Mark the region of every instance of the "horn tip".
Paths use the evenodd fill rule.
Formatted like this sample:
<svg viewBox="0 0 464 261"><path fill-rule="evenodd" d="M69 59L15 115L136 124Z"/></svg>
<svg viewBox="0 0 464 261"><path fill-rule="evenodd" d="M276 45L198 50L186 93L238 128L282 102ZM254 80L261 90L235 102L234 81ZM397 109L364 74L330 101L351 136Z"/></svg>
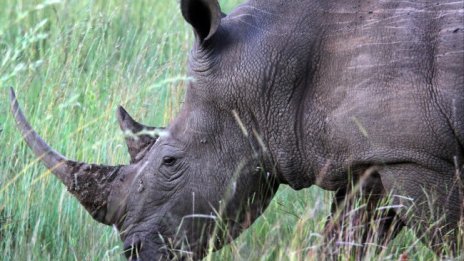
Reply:
<svg viewBox="0 0 464 261"><path fill-rule="evenodd" d="M133 118L131 116L125 109L123 106L119 105L117 109L117 116L120 127L123 131L129 129L131 130L135 128L133 127L138 125L137 124Z"/></svg>
<svg viewBox="0 0 464 261"><path fill-rule="evenodd" d="M127 114L127 112L123 106L122 105L118 105L117 110L117 114L122 116Z"/></svg>
<svg viewBox="0 0 464 261"><path fill-rule="evenodd" d="M141 124L134 120L130 114L121 106L118 106L117 112L117 116L120 127L122 131L126 131L128 130L134 132L138 132L147 127Z"/></svg>
<svg viewBox="0 0 464 261"><path fill-rule="evenodd" d="M9 91L10 101L13 102L17 99L16 98L15 92L13 88L14 87L9 87Z"/></svg>
<svg viewBox="0 0 464 261"><path fill-rule="evenodd" d="M18 115L20 118L22 113L18 103L15 92L13 88L14 87L10 87L9 89L10 107L11 110L17 121L18 117L17 119ZM19 113L20 115L17 114Z"/></svg>
<svg viewBox="0 0 464 261"><path fill-rule="evenodd" d="M116 114L118 115L116 115L120 124L122 125L122 124L125 120L128 114L126 110L125 110L123 106L119 105L117 109L117 113Z"/></svg>

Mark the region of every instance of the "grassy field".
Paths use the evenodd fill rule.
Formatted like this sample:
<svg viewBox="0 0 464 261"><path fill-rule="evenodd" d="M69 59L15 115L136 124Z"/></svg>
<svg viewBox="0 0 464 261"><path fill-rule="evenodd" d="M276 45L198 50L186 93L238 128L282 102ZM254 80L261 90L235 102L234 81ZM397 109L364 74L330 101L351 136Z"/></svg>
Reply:
<svg viewBox="0 0 464 261"><path fill-rule="evenodd" d="M9 111L8 98L8 87L13 86L30 122L51 145L69 158L98 163L123 164L128 162L128 155L114 115L117 105L121 104L136 118L149 125L162 126L175 116L182 101L186 72L186 60L193 33L180 15L177 1L138 0L134 1L72 0L67 1L51 0L1 0L0 8L0 260L122 260L122 247L117 234L111 227L97 224L59 182L39 163L25 144L15 126ZM315 250L321 242L320 236L330 204L331 195L316 188L296 192L283 185L267 212L255 224L232 244L209 256L208 260L315 260ZM411 260L434 260L433 254L420 244L410 232L406 231L375 259L398 260L401 254L408 253ZM238 0L225 0L220 2L226 12L237 4ZM343 259L354 259L348 255Z"/></svg>

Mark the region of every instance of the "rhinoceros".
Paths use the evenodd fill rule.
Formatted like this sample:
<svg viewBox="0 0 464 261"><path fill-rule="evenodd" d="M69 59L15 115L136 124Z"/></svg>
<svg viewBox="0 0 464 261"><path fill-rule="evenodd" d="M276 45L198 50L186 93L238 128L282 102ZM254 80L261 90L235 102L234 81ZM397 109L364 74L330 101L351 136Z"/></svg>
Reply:
<svg viewBox="0 0 464 261"><path fill-rule="evenodd" d="M419 238L440 255L446 247L454 256L462 252L460 227L463 221L464 132L464 9L462 1L436 1L250 0L224 15L217 0L180 0L182 16L192 27L195 37L188 64L189 81L186 87L185 101L177 117L165 128L149 127L137 122L120 106L117 113L121 128L125 133L131 161L129 165L107 166L71 161L50 148L29 125L18 104L15 94L11 90L11 105L17 124L30 148L80 202L97 222L118 227L129 260L153 260L183 258L201 259L212 249L218 249L235 238L261 215L282 183L296 190L315 185L335 193L332 211L326 226L327 238L336 238L347 232L337 214L351 211L349 202L358 197L367 199L367 207L356 209L377 221L377 237L359 237L357 242L385 245L404 227L412 227ZM380 205L387 196L390 200L387 206Z"/></svg>

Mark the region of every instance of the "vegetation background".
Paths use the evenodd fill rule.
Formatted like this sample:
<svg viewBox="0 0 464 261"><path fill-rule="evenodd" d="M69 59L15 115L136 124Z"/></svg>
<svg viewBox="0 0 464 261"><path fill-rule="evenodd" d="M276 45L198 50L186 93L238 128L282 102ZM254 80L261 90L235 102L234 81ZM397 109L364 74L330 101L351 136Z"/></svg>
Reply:
<svg viewBox="0 0 464 261"><path fill-rule="evenodd" d="M163 126L175 116L182 102L186 77L186 60L193 38L190 26L181 18L178 1L172 0L0 0L0 260L123 260L121 243L116 231L109 227L96 223L67 191L65 187L40 164L22 140L9 111L8 87L13 86L27 117L42 137L57 150L70 158L94 163L125 164L129 159L115 116L117 105L121 104L136 118L148 125ZM230 245L209 256L207 260L310 260L315 258L315 252L321 243L320 236L330 205L331 194L314 187L297 192L283 185L266 213L249 229ZM411 260L430 260L436 257L408 231L404 231L388 248L379 255L372 251L367 259L397 260L407 254ZM226 13L238 4L240 0L221 0L221 5ZM355 259L346 252L342 259Z"/></svg>

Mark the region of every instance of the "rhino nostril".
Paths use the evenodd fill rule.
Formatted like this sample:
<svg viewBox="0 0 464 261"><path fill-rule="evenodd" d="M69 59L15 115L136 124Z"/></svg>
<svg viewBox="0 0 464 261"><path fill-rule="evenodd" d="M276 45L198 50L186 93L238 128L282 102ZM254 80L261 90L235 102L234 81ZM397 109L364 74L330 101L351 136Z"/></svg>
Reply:
<svg viewBox="0 0 464 261"><path fill-rule="evenodd" d="M124 254L128 260L139 260L140 252L143 246L142 241L137 239L138 240L134 240L128 241L124 244Z"/></svg>

